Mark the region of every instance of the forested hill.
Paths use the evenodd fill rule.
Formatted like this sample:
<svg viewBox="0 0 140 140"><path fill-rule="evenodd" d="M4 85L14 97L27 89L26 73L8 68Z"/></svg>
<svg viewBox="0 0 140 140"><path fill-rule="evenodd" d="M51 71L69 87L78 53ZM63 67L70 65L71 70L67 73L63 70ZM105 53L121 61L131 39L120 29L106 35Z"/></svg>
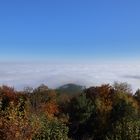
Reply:
<svg viewBox="0 0 140 140"><path fill-rule="evenodd" d="M56 92L60 94L64 94L73 95L81 93L86 87L84 86L71 83L67 84L61 86L56 89Z"/></svg>

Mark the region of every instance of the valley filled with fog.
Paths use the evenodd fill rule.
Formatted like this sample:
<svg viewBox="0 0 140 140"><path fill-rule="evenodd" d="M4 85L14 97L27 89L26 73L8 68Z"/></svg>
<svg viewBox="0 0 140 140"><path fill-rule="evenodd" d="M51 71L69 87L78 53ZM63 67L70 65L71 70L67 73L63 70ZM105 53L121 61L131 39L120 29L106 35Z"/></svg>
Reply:
<svg viewBox="0 0 140 140"><path fill-rule="evenodd" d="M44 63L25 63L5 62L1 62L0 65L0 83L1 85L5 84L8 85L13 86L18 89L22 89L27 86L30 86L35 87L43 83L47 85L52 88L55 88L62 85L69 83L73 83L88 86L86 87L93 86L108 83L112 84L114 81L121 82L126 82L131 85L133 90L139 89L140 85L140 64L136 63L105 63L101 63L79 64L58 64L52 63L54 64Z"/></svg>

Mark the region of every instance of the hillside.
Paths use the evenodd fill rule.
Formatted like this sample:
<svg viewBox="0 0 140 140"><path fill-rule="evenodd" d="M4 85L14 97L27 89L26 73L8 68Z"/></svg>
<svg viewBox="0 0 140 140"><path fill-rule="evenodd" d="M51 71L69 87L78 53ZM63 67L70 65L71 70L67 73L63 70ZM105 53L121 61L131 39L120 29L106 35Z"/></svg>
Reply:
<svg viewBox="0 0 140 140"><path fill-rule="evenodd" d="M84 88L85 90L85 86L75 84L71 83L67 84L61 86L56 89L56 92L60 94L66 94L73 95L81 93L83 90Z"/></svg>

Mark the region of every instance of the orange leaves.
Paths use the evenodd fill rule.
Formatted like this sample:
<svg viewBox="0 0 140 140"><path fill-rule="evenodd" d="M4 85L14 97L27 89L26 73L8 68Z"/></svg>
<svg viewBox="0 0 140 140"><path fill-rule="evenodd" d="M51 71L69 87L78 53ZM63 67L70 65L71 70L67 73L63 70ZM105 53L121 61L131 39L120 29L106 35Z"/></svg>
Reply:
<svg viewBox="0 0 140 140"><path fill-rule="evenodd" d="M17 95L14 89L14 88L6 86L2 86L1 88L0 86L0 93L1 99L3 97L7 97L9 101L16 101L17 99Z"/></svg>
<svg viewBox="0 0 140 140"><path fill-rule="evenodd" d="M5 110L9 107L11 103L16 107L21 101L22 99L22 102L20 110L22 110L22 106L26 105L25 104L24 102L28 100L28 99L27 95L23 94L22 92L18 92L14 90L14 88L9 87L5 86L1 86L3 87L0 87L0 109L4 111Z"/></svg>
<svg viewBox="0 0 140 140"><path fill-rule="evenodd" d="M55 117L56 114L59 113L59 109L57 103L54 101L49 101L46 103L42 104L42 110L50 120L51 119L54 117Z"/></svg>
<svg viewBox="0 0 140 140"><path fill-rule="evenodd" d="M18 109L21 107L22 103L22 101L19 101L17 105L13 105L15 104L11 101L9 105L5 111L1 111L0 124L0 138L8 140L31 140L31 139L38 128L39 127L39 123L37 123L37 119L31 124L31 119L30 121L31 116L30 112L28 112L24 106L22 110ZM33 119L32 121L33 122Z"/></svg>

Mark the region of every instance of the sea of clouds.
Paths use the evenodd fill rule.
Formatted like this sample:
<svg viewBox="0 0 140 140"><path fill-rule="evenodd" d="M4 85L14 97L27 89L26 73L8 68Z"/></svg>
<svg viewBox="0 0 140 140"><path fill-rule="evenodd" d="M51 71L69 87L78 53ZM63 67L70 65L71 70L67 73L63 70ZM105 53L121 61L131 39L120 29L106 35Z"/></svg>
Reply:
<svg viewBox="0 0 140 140"><path fill-rule="evenodd" d="M0 62L0 84L2 85L4 84L8 85L13 86L18 89L22 89L27 86L30 86L35 87L43 83L47 85L51 88L55 88L60 86L61 85L69 83L74 83L87 86L87 87L92 86L108 83L112 84L115 81L122 82L126 82L132 85L133 90L140 88L140 64L136 63L104 63L82 64L58 64L52 63L54 64L44 63L24 63L4 62Z"/></svg>

